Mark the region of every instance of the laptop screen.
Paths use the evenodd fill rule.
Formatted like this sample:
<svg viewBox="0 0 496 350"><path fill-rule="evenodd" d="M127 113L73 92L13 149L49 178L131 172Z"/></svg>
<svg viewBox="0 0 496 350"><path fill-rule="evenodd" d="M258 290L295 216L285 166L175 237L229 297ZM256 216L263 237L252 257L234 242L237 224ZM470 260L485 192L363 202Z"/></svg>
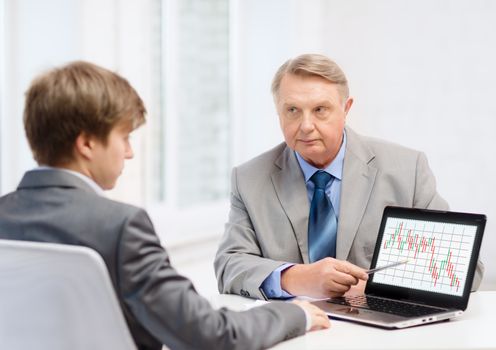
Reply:
<svg viewBox="0 0 496 350"><path fill-rule="evenodd" d="M372 263L373 268L391 264L397 262L407 262L400 265L379 271L372 275L369 284L380 290L407 291L406 295L417 299L417 295L429 301L435 294L441 300L452 297L463 298L465 294L470 292L486 219L484 215L392 207L387 207L384 212Z"/></svg>

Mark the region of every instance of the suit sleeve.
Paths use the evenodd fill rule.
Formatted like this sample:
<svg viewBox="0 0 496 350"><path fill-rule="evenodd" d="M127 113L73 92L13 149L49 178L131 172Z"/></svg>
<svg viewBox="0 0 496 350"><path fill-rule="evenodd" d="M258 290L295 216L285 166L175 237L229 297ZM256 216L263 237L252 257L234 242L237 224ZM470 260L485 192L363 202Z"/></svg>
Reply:
<svg viewBox="0 0 496 350"><path fill-rule="evenodd" d="M419 153L417 161L417 166L415 190L414 207L423 208L442 210L449 210L449 205L438 193L436 187L436 180L428 164L427 158L424 153ZM476 291L479 287L484 273L484 265L482 261L478 260L473 283L472 286L472 291Z"/></svg>
<svg viewBox="0 0 496 350"><path fill-rule="evenodd" d="M274 303L242 312L236 312L225 309L214 310L206 299L197 294L190 280L178 274L171 265L166 251L161 245L147 214L143 211L138 211L123 227L118 259L119 272L118 281L121 297L126 305L141 325L159 341L173 349L257 349L269 347L281 341L305 333L305 315L303 310L296 305L285 303Z"/></svg>
<svg viewBox="0 0 496 350"><path fill-rule="evenodd" d="M248 212L238 189L237 178L237 170L235 167L232 172L231 181L230 211L224 234L222 238L215 258L214 265L216 275L218 283L219 292L237 294L244 296L251 297L263 298L259 290L262 284L269 275L278 268L288 262L274 260L263 257L256 233Z"/></svg>

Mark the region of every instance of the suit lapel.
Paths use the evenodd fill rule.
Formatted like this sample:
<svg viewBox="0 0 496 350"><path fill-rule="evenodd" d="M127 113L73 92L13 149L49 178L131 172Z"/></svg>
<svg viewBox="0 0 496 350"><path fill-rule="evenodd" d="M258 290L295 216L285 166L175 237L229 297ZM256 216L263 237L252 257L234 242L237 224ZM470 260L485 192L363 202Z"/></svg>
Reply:
<svg viewBox="0 0 496 350"><path fill-rule="evenodd" d="M377 169L369 165L374 156L372 152L366 145L362 143L358 135L354 133L351 129L346 128L347 138L347 147L344 160L343 173L343 177L341 193L336 255L337 259L346 260L357 232L360 223L364 214L376 177Z"/></svg>
<svg viewBox="0 0 496 350"><path fill-rule="evenodd" d="M272 173L271 179L279 201L292 225L296 239L298 243L303 262L308 263L308 240L307 235L309 206L307 192L304 177L293 151L287 146L275 162L277 170Z"/></svg>

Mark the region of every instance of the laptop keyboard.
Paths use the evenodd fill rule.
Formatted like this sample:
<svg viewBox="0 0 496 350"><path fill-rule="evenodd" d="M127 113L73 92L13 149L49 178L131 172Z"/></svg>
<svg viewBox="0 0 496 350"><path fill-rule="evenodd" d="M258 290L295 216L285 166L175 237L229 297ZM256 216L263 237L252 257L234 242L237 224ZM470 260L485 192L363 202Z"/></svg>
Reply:
<svg viewBox="0 0 496 350"><path fill-rule="evenodd" d="M333 298L326 300L330 303L344 305L359 308L368 309L380 312L409 317L421 316L445 311L445 309L415 304L370 296L360 295L362 296L349 296Z"/></svg>

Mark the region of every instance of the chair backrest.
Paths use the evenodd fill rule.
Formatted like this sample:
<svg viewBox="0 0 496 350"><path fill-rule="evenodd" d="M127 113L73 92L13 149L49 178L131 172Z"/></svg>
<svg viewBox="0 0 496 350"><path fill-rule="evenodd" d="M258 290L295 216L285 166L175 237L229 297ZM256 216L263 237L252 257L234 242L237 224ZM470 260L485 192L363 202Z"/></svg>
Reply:
<svg viewBox="0 0 496 350"><path fill-rule="evenodd" d="M68 349L72 350L85 349L136 349L111 283L108 272L101 256L90 248L57 244L6 240L0 240L0 349L41 349L46 350Z"/></svg>

